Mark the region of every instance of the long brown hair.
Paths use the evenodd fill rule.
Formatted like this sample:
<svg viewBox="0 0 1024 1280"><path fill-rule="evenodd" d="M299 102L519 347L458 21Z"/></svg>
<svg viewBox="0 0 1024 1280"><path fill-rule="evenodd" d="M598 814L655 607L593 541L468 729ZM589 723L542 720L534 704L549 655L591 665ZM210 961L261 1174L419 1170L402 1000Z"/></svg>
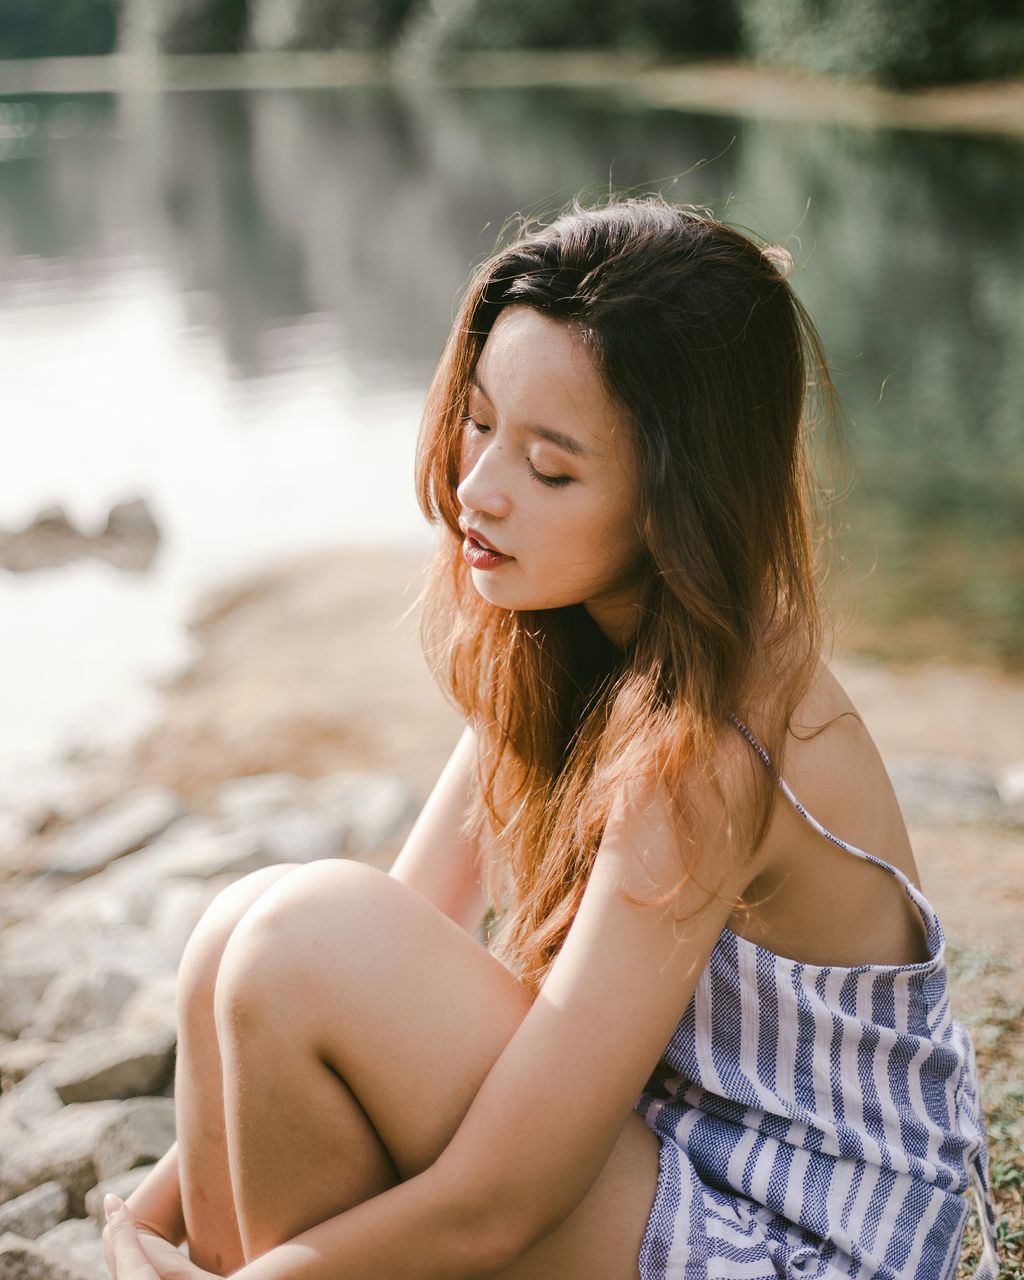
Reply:
<svg viewBox="0 0 1024 1280"><path fill-rule="evenodd" d="M817 583L821 540L813 527L815 479L805 440L814 423L834 420L834 394L817 332L785 278L784 254L692 207L672 204L657 196L611 198L586 208L577 197L554 221L528 229L485 260L472 276L428 393L417 449L417 488L422 509L442 529L423 595L422 636L432 672L475 730L479 747L476 797L466 827L486 833L485 889L501 923L490 949L536 992L574 919L614 796L635 779L655 773L669 785L683 842L688 820L684 773L702 769L713 780L716 749L730 712L755 721L770 756L778 761L791 716L816 667L825 628ZM625 412L639 464L636 524L648 557L635 634L620 648L607 639L581 605L538 611L508 611L479 596L461 554L457 487L470 377L497 315L508 304L527 304L584 336L610 396ZM752 856L767 831L778 788L763 766L752 779L756 820L748 845Z"/></svg>

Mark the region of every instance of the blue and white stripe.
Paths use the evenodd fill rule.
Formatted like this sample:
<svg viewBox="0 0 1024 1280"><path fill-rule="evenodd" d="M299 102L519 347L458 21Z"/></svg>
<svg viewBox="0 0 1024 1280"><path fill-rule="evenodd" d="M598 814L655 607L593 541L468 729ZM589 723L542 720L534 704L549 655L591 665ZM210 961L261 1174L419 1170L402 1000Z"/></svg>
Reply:
<svg viewBox="0 0 1024 1280"><path fill-rule="evenodd" d="M987 1181L987 1151L973 1047L965 1029L951 1018L942 927L928 900L897 868L837 838L806 812L745 724L732 717L800 813L829 840L893 874L916 905L925 924L928 960L907 965L814 966L779 956L724 928L692 999L635 1107L661 1142L657 1190L637 1260L642 1280L947 1280L955 1273L973 1189L982 1225L984 1252L975 1280L996 1280L995 1223Z"/></svg>

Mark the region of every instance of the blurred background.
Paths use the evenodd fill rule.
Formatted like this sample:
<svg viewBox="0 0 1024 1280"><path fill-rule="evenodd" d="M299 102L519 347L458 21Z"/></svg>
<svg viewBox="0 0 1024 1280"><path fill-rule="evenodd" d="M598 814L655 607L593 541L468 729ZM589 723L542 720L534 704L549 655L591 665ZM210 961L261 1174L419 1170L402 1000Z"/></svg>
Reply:
<svg viewBox="0 0 1024 1280"><path fill-rule="evenodd" d="M0 328L6 464L0 474L0 608L8 621L1 687L0 759L22 772L76 746L132 739L156 712L151 686L186 669L196 652L183 624L198 592L307 550L333 545L425 551L430 537L412 495L412 449L422 398L469 268L490 250L511 214L547 214L576 192L659 189L789 246L799 265L793 282L819 325L848 416L830 592L841 617L844 650L904 664L939 659L1020 675L1024 667L1024 103L1015 95L1024 49L1019 3L813 5L809 0L663 0L506 4L491 0L0 0Z"/></svg>
<svg viewBox="0 0 1024 1280"><path fill-rule="evenodd" d="M937 758L948 773L921 771L918 795L986 795L978 821L914 811L921 852L965 942L1020 935L1024 713L1024 15L1020 0L540 0L18 0L0 0L0 370L3 464L0 468L0 839L11 874L42 839L100 800L155 782L200 805L224 779L279 770L314 778L342 765L398 770L422 801L458 732L457 719L428 681L408 611L431 537L412 496L413 448L423 397L465 280L511 216L549 214L576 193L659 190L789 247L798 263L793 282L820 330L845 407L845 467L827 592L841 622L836 667L889 760Z"/></svg>

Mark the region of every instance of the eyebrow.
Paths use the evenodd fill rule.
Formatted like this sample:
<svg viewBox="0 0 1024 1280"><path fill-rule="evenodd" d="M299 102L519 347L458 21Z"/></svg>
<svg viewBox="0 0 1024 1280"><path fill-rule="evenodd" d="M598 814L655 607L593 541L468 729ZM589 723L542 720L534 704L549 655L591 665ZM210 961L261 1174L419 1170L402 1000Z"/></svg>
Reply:
<svg viewBox="0 0 1024 1280"><path fill-rule="evenodd" d="M575 456L587 458L597 458L603 456L596 451L585 446L573 437L552 428L533 423L525 423L525 428L534 434ZM481 383L477 375L473 373L470 377L470 385L479 392L492 404L494 403Z"/></svg>

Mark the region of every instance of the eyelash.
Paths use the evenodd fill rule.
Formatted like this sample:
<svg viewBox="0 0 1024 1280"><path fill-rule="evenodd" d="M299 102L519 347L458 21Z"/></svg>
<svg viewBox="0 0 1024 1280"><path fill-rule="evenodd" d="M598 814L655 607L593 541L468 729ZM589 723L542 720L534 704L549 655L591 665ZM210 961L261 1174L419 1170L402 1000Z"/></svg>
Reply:
<svg viewBox="0 0 1024 1280"><path fill-rule="evenodd" d="M527 462L531 476L541 483L549 487L561 488L572 482L572 477L566 476L548 476L536 469L528 457ZM464 425L471 429L475 429L481 433L491 429L477 422L472 416L467 416L462 419Z"/></svg>

